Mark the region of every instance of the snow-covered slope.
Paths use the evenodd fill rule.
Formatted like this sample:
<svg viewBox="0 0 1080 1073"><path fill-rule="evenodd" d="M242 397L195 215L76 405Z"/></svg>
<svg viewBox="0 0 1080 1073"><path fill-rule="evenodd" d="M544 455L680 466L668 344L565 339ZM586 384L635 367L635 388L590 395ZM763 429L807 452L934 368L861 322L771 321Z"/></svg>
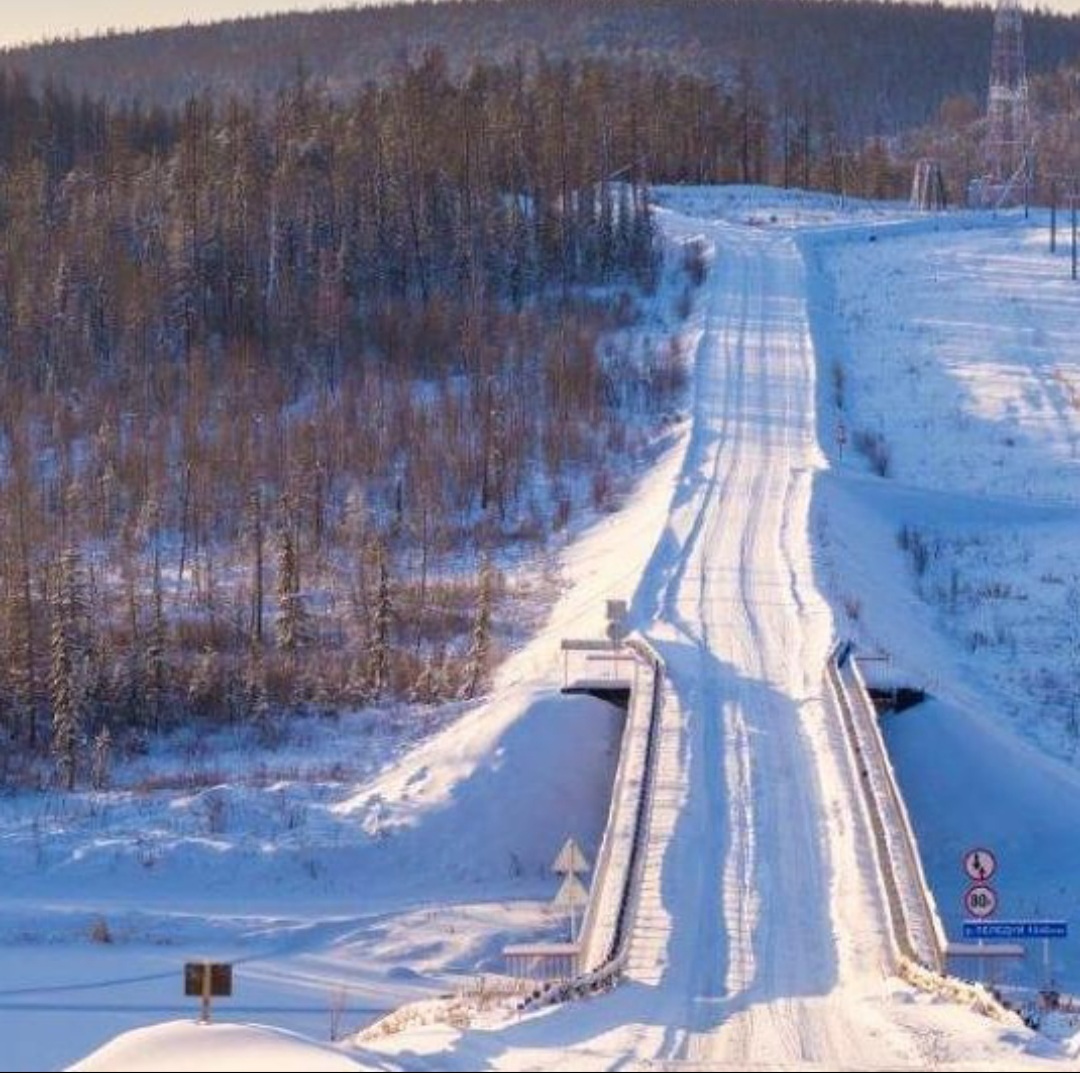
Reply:
<svg viewBox="0 0 1080 1073"><path fill-rule="evenodd" d="M111 1042L70 1069L84 1073L134 1071L145 1073L185 1070L194 1073L201 1071L234 1071L238 1073L297 1073L314 1070L330 1073L378 1068L364 1065L336 1049L272 1028L223 1024L198 1025L187 1022L176 1022L134 1031Z"/></svg>
<svg viewBox="0 0 1080 1073"><path fill-rule="evenodd" d="M1080 290L1070 277L1068 246L1050 253L1046 215L958 216L887 227L878 225L805 235L821 367L843 369L844 408L836 409L835 382L823 393L823 439L833 454L831 472L820 480L814 501L822 583L848 613L844 628L872 652L880 648L892 658L875 672L929 690L934 703L884 722L950 937L960 939L966 881L960 863L966 849L987 844L998 856L999 918L1080 920L1080 867L1075 819L1080 801L1080 726L1076 684L1080 663L1080 577L1075 556L1080 490ZM995 970L1003 981L1080 991L1080 940L1030 944L1026 962ZM869 477L865 460L849 449L841 461L830 433L836 419L879 436L889 455L889 479Z"/></svg>
<svg viewBox="0 0 1080 1073"><path fill-rule="evenodd" d="M541 898L551 880L532 873L523 885L505 873L508 848L520 839L536 862L564 829L556 790L537 792L553 765L579 761L578 778L597 766L603 750L551 725L556 712L542 691L559 682L559 638L601 633L604 598L630 597L632 620L662 652L669 668L642 892L628 978L613 994L525 1019L411 1029L369 1043L362 1060L404 1069L815 1068L846 1069L1066 1069L1075 1066L1066 1049L1012 1022L997 1023L906 987L890 975L885 922L870 845L842 742L822 699L821 671L831 638L860 630L865 641L894 642L907 658L922 654L937 692L957 702L979 698L962 669L963 646L919 599L895 539L894 517L917 503L921 519L968 516L994 486L967 482L959 505L945 483L931 490L870 477L862 458L838 458L832 440L832 347L847 366L850 431L871 422L853 356L859 328L905 311L896 290L865 290L855 319L842 296L885 246L915 280L938 222L872 206L838 206L830 199L757 190L666 191L660 218L672 242L698 238L714 251L714 266L686 330L694 365L691 434L659 466L620 515L605 520L567 557L567 588L546 630L504 667L492 701L343 791L328 813L360 831L340 859L357 863L356 904L370 875L384 931L354 919L349 955L359 964L406 967L464 917L464 891L488 905L490 923L512 909L490 906L492 896ZM294 932L295 948L265 951L260 972L326 969L332 936L315 937L319 900L304 902L310 930ZM933 241L973 250L1011 231L997 220L957 217ZM1011 780L1001 776L1074 816L1080 804L1069 777ZM928 287L920 293L929 318L962 317L953 295ZM995 746L1019 765L1025 756L1001 717ZM493 950L478 936L454 964L479 963ZM524 935L544 933L543 914L536 902L520 921ZM465 874L455 872L454 842L459 837L473 864ZM946 437L951 426L933 422L911 436ZM903 775L933 786L917 759ZM518 796L533 805L527 818L512 813ZM961 798L949 797L952 821L962 823ZM598 810L583 804L575 814L595 823ZM595 720L583 710L580 725L597 734ZM935 334L915 332L933 354ZM876 329L863 338L870 348L884 338Z"/></svg>
<svg viewBox="0 0 1080 1073"><path fill-rule="evenodd" d="M836 625L817 584L843 574L844 558L816 545L820 537L858 539L872 535L838 515L831 529L810 508L811 491L822 487L827 463L819 447L816 373L806 272L794 234L811 225L836 231L837 217L824 199L775 199L764 192L702 191L667 195L664 224L675 239L701 239L716 250L715 269L690 328L695 354L694 426L663 536L634 597L634 614L668 662L671 685L665 708L644 888L628 983L603 1002L562 1010L543 1021L490 1033L406 1035L395 1050L423 1049L426 1061L461 1069L487 1062L494 1068L612 1068L635 1062L679 1062L679 1068L1055 1068L1068 1061L1063 1051L1014 1024L1000 1025L904 988L890 976L884 917L864 825L837 732L821 702L820 671ZM868 212L869 225L919 233L935 224ZM867 242L847 217L847 241Z"/></svg>

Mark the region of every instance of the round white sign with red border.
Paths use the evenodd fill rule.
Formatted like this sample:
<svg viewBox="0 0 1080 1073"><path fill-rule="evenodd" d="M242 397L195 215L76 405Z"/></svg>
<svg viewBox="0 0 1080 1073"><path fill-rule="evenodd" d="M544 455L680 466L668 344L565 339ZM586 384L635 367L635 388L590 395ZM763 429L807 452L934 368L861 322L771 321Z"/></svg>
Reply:
<svg viewBox="0 0 1080 1073"><path fill-rule="evenodd" d="M980 919L992 916L997 907L997 895L993 888L982 884L969 887L964 896L965 909L971 917Z"/></svg>
<svg viewBox="0 0 1080 1073"><path fill-rule="evenodd" d="M976 883L985 883L993 876L997 868L997 862L995 854L991 851L981 847L970 849L964 856L963 861L964 870L969 879Z"/></svg>

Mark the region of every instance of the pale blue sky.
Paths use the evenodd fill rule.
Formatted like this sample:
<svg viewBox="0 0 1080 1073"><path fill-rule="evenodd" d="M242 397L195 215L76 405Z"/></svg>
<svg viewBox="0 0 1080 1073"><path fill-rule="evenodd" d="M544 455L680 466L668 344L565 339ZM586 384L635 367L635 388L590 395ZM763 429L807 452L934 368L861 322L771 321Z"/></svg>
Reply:
<svg viewBox="0 0 1080 1073"><path fill-rule="evenodd" d="M0 46L34 42L47 38L77 34L87 36L110 29L128 29L175 25L187 22L209 22L240 16L282 11L353 7L358 5L357 0L223 0L13 0L5 0L0 11Z"/></svg>
<svg viewBox="0 0 1080 1073"><path fill-rule="evenodd" d="M45 38L78 34L85 36L109 29L128 29L179 24L185 22L206 22L239 16L278 11L349 7L380 0L241 0L15 0L7 0L0 15L0 46L39 41ZM1047 9L1073 13L1080 12L1080 0L1042 0Z"/></svg>

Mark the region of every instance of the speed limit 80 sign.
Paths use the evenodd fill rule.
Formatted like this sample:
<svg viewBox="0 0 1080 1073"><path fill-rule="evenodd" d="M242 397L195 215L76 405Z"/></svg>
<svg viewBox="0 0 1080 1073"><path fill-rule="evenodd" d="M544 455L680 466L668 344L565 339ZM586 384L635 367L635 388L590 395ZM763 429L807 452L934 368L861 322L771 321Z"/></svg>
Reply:
<svg viewBox="0 0 1080 1073"><path fill-rule="evenodd" d="M993 887L983 884L968 887L964 897L964 903L967 913L972 917L981 919L989 917L994 913L997 907L997 895Z"/></svg>

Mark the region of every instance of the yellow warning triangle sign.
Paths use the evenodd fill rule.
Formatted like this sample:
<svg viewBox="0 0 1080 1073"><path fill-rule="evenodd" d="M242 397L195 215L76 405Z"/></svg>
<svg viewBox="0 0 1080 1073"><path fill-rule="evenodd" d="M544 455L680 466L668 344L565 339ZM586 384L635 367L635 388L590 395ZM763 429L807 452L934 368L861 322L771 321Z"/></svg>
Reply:
<svg viewBox="0 0 1080 1073"><path fill-rule="evenodd" d="M571 909L586 904L588 900L588 890L574 873L568 873L562 883L555 897L553 904L558 907Z"/></svg>
<svg viewBox="0 0 1080 1073"><path fill-rule="evenodd" d="M556 873L565 875L582 874L588 871L590 866L584 854L573 838L568 838L564 844L552 866L552 870Z"/></svg>

